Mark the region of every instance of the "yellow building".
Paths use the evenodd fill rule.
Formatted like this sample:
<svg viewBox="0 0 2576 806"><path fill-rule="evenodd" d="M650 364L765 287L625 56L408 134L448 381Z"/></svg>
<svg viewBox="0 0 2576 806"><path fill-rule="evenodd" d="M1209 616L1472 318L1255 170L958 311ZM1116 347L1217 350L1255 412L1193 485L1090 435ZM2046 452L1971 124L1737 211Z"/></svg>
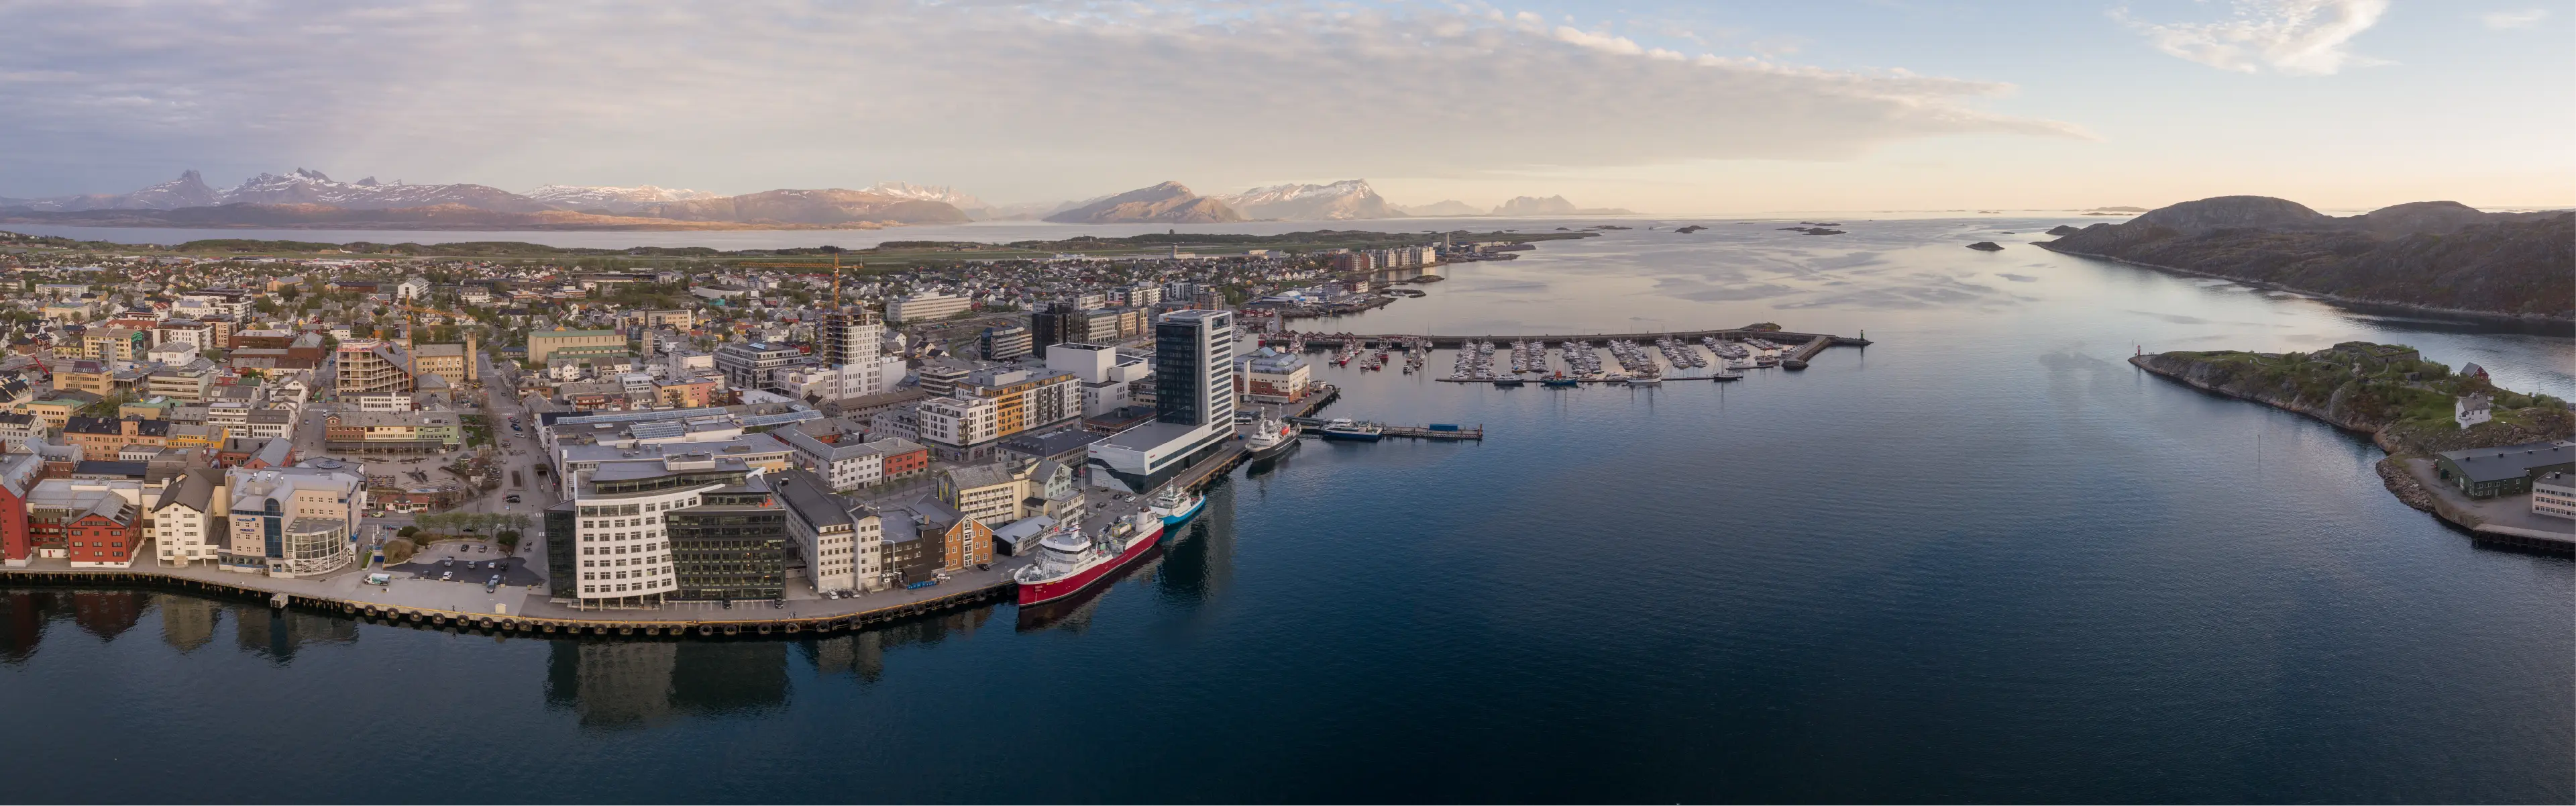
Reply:
<svg viewBox="0 0 2576 806"><path fill-rule="evenodd" d="M113 373L103 367L94 365L75 368L67 367L56 371L53 380L56 390L69 390L85 392L103 397L112 396L114 388Z"/></svg>
<svg viewBox="0 0 2576 806"><path fill-rule="evenodd" d="M451 388L462 388L467 382L467 350L462 344L421 344L412 353L415 375L435 375L445 380Z"/></svg>
<svg viewBox="0 0 2576 806"><path fill-rule="evenodd" d="M73 398L57 398L53 399L23 401L14 405L12 410L33 414L49 429L59 429L65 427L69 419L85 405L83 401Z"/></svg>
<svg viewBox="0 0 2576 806"><path fill-rule="evenodd" d="M531 332L528 337L528 359L531 364L543 366L550 354L557 350L576 347L614 347L622 349L626 346L626 339L620 332L612 330L571 330L559 328L549 331Z"/></svg>
<svg viewBox="0 0 2576 806"><path fill-rule="evenodd" d="M142 360L149 349L149 340L147 332L123 328L106 328L85 333L82 338L82 355L86 358L103 361L133 361Z"/></svg>

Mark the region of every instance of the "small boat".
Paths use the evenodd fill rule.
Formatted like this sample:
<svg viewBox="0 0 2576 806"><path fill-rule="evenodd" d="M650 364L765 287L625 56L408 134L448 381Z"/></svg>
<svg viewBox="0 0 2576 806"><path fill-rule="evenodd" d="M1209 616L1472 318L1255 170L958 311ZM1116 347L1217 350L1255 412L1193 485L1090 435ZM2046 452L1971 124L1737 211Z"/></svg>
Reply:
<svg viewBox="0 0 2576 806"><path fill-rule="evenodd" d="M1156 494L1150 501L1147 511L1160 518L1163 525L1167 527L1179 525L1198 513L1205 503L1205 498L1178 486L1171 486Z"/></svg>
<svg viewBox="0 0 2576 806"><path fill-rule="evenodd" d="M1626 381L1627 385L1634 386L1659 386L1662 382L1661 377L1651 376L1632 377Z"/></svg>
<svg viewBox="0 0 2576 806"><path fill-rule="evenodd" d="M1578 387L1581 383L1578 379L1559 376L1552 378L1543 379L1541 382L1543 387L1566 388Z"/></svg>
<svg viewBox="0 0 2576 806"><path fill-rule="evenodd" d="M1740 380L1745 377L1743 373L1730 370L1721 370L1711 376L1711 380L1717 382L1727 382Z"/></svg>
<svg viewBox="0 0 2576 806"><path fill-rule="evenodd" d="M1320 431L1322 437L1327 440L1376 442L1384 436L1382 427L1374 423L1359 422L1348 418L1337 418L1328 422Z"/></svg>
<svg viewBox="0 0 2576 806"><path fill-rule="evenodd" d="M1524 385L1524 381L1517 377L1507 377L1505 378L1497 378L1492 381L1492 384L1497 387L1519 387Z"/></svg>

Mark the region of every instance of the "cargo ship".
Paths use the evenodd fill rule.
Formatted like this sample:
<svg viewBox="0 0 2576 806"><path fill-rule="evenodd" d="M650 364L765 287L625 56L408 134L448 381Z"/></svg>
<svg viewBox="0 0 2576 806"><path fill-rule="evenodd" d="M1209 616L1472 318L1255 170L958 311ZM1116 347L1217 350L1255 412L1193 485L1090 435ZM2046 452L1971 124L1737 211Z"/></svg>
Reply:
<svg viewBox="0 0 2576 806"><path fill-rule="evenodd" d="M1196 514L1205 504L1205 498L1176 485L1164 489L1151 498L1147 512L1159 518L1164 526L1177 526Z"/></svg>
<svg viewBox="0 0 2576 806"><path fill-rule="evenodd" d="M1079 524L1068 524L1041 539L1035 562L1016 571L1012 576L1017 584L1017 603L1024 608L1060 599L1082 591L1155 547L1164 531L1164 523L1150 514L1141 512L1113 519L1097 538L1086 534Z"/></svg>

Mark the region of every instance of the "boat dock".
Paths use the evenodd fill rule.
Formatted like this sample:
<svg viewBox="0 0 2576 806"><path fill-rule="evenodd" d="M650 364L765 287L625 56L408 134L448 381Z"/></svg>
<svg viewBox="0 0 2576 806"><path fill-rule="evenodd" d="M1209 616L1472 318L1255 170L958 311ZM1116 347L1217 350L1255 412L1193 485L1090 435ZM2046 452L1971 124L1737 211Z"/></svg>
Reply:
<svg viewBox="0 0 2576 806"><path fill-rule="evenodd" d="M1567 341L1606 346L1613 341L1628 341L1647 344L1666 337L1690 343L1709 336L1726 342L1758 337L1783 344L1800 343L1787 357L1803 361L1826 348L1837 346L1865 347L1873 343L1865 338L1771 330L1735 329L1611 334L1516 335L1326 334L1308 334L1301 337L1308 347L1338 348L1351 341L1364 348L1401 348L1415 340L1426 340L1435 348L1455 348L1478 342L1505 344L1517 341L1541 342L1553 346ZM1289 336L1278 334L1260 335L1260 344L1286 347L1292 342Z"/></svg>
<svg viewBox="0 0 2576 806"><path fill-rule="evenodd" d="M1482 441L1483 431L1482 426L1466 427L1436 424L1424 426L1381 425L1381 437L1399 437L1439 441ZM1285 420L1299 428L1301 435L1316 436L1329 421L1310 417L1290 417Z"/></svg>

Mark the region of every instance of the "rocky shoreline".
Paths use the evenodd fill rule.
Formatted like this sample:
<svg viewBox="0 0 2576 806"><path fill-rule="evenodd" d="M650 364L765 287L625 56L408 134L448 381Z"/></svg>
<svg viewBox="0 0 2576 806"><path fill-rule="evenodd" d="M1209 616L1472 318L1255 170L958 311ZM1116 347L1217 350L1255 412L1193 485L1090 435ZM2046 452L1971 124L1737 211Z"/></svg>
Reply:
<svg viewBox="0 0 2576 806"><path fill-rule="evenodd" d="M2356 298L2294 287L2257 279L2203 270L2144 262L2111 255L2071 250L2055 246L2053 241L2035 241L2031 244L2061 254L2104 260L2127 265L2191 276L2225 280L2256 288L2296 294L2360 309L2396 313L2405 313L2528 326L2548 326L2554 329L2565 329L2576 322L2568 318L2539 315L2510 314L2491 311L2443 307L2376 299Z"/></svg>
<svg viewBox="0 0 2576 806"><path fill-rule="evenodd" d="M2384 487L2402 503L2463 529L2478 533L2484 522L2471 512L2449 505L2408 468L2407 460L2426 458L2443 451L2527 443L2576 435L2576 419L2561 402L2540 397L2515 414L2515 422L2499 420L2460 430L2445 420L2437 428L2389 415L2401 404L2367 399L2385 391L2360 380L2346 380L2322 392L2312 386L2239 372L2208 357L2240 358L2254 354L2227 352L2211 354L2168 353L2133 356L2128 362L2144 370L2207 393L2256 402L2316 419L2344 431L2367 434L2386 455L2374 465ZM2331 358L2338 362L2375 353L2397 361L2419 362L2412 349L2350 342L2309 358ZM2341 363L2333 363L2329 380L2339 380ZM2460 379L2451 383L2481 385L2485 381Z"/></svg>

